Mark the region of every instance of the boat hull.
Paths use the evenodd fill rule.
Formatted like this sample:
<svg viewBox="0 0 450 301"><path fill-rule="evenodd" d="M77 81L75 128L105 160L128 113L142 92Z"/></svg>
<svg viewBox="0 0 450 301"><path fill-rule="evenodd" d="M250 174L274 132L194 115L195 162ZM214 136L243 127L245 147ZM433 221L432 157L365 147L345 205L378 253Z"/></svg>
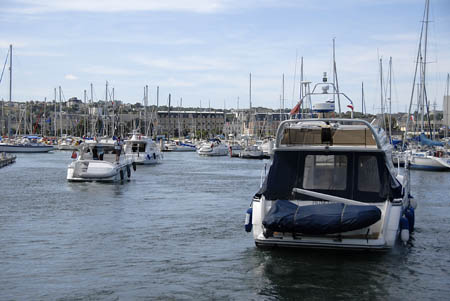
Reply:
<svg viewBox="0 0 450 301"><path fill-rule="evenodd" d="M126 156L133 162L138 165L152 165L156 164L161 163L162 157L162 156L158 154L158 155L155 154L154 156L149 154L142 154L138 156L139 155L133 154L131 155L127 154Z"/></svg>
<svg viewBox="0 0 450 301"><path fill-rule="evenodd" d="M441 158L429 156L421 157L416 156L412 156L410 160L410 168L413 169L423 170L442 171L450 171L450 159L448 158Z"/></svg>
<svg viewBox="0 0 450 301"><path fill-rule="evenodd" d="M253 209L252 228L255 243L257 247L284 247L295 248L318 249L330 249L353 250L357 251L362 250L371 250L380 251L392 249L398 240L400 232L399 223L403 210L401 201L396 203L386 202L383 204L377 204L377 206L382 212L382 218L374 224L361 229L341 233L317 235L305 234L273 232L268 235L267 230L263 225L263 221L265 216L273 205L271 201L262 200L256 201L254 200L252 204Z"/></svg>
<svg viewBox="0 0 450 301"><path fill-rule="evenodd" d="M132 163L116 164L108 162L102 162L93 160L95 161L75 161L70 164L68 168L67 175L67 180L70 182L113 182L127 180L131 179L131 173Z"/></svg>
<svg viewBox="0 0 450 301"><path fill-rule="evenodd" d="M30 145L32 146L20 145L8 145L2 144L4 145L0 145L0 152L13 153L43 153L48 152L54 150L54 146L36 146Z"/></svg>
<svg viewBox="0 0 450 301"><path fill-rule="evenodd" d="M196 152L201 156L227 156L229 151L227 146L217 146L211 147L207 146L203 146Z"/></svg>

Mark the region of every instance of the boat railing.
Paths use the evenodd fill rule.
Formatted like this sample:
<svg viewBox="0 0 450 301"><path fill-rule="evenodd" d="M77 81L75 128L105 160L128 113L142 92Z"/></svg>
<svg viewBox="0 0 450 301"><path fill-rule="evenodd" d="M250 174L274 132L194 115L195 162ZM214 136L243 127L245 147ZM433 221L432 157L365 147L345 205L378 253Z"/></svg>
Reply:
<svg viewBox="0 0 450 301"><path fill-rule="evenodd" d="M277 132L275 147L275 149L281 149L284 147L293 146L291 145L302 146L327 146L326 144L320 143L293 143L291 144L282 142L285 135L285 129L289 128L296 129L300 129L302 128L307 129L309 125L327 126L333 129L338 130L345 130L344 128L340 128L340 126L355 125L365 126L370 132L372 137L365 137L365 142L360 144L367 146L367 139L373 139L369 141L376 143L375 144L378 149L383 149L383 144L379 137L375 128L368 122L364 120L358 119L332 118L316 118L312 119L293 119L282 121L279 126ZM303 124L306 127L302 127Z"/></svg>

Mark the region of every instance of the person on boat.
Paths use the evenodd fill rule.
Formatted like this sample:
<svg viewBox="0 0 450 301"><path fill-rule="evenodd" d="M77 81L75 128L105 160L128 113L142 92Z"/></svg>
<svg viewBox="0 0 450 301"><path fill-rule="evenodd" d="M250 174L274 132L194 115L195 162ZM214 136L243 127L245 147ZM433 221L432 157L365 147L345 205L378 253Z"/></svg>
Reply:
<svg viewBox="0 0 450 301"><path fill-rule="evenodd" d="M119 136L116 141L115 145L114 149L115 148L116 159L117 163L119 161L122 148L122 140L121 142L120 136Z"/></svg>
<svg viewBox="0 0 450 301"><path fill-rule="evenodd" d="M93 160L97 160L99 159L98 156L98 152L97 147L94 147L92 151L93 156Z"/></svg>
<svg viewBox="0 0 450 301"><path fill-rule="evenodd" d="M98 156L99 160L103 160L104 154L104 152L103 147L98 147L97 152L98 152Z"/></svg>

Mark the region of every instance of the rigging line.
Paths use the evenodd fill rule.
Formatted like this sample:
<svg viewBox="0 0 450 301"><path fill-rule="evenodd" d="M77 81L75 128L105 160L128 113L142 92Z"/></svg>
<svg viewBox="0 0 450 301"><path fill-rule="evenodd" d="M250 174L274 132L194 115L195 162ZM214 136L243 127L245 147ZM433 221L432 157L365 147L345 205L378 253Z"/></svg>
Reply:
<svg viewBox="0 0 450 301"><path fill-rule="evenodd" d="M420 35L418 47L418 50L416 58L415 70L413 80L409 106L408 113L408 117L406 123L404 137L402 145L402 149L404 146L404 144L406 140L408 128L410 121L411 110L413 105L414 98L414 94L417 76L418 63L421 52L423 33L424 27L424 23L422 22ZM425 10L424 13L423 20L425 17Z"/></svg>
<svg viewBox="0 0 450 301"><path fill-rule="evenodd" d="M293 87L292 99L291 103L291 107L295 106L294 105L295 96L296 86L296 75L297 71L298 55L298 50L296 50L296 57L294 70Z"/></svg>
<svg viewBox="0 0 450 301"><path fill-rule="evenodd" d="M429 134L430 134L429 138L432 139L431 126L430 116L429 107L427 96L426 88L424 86L424 96L425 104L427 111L427 117L429 128Z"/></svg>
<svg viewBox="0 0 450 301"><path fill-rule="evenodd" d="M391 72L392 74L392 79L394 91L396 103L396 109L398 113L399 111L399 105L398 101L399 97L398 96L397 85L395 80L395 76L393 67L390 68L392 68Z"/></svg>
<svg viewBox="0 0 450 301"><path fill-rule="evenodd" d="M62 88L61 90L62 98L64 101L65 102L66 101L65 96Z"/></svg>
<svg viewBox="0 0 450 301"><path fill-rule="evenodd" d="M3 76L6 65L8 61L9 53L9 48L8 51L5 61L2 72L0 78L0 83L1 83Z"/></svg>

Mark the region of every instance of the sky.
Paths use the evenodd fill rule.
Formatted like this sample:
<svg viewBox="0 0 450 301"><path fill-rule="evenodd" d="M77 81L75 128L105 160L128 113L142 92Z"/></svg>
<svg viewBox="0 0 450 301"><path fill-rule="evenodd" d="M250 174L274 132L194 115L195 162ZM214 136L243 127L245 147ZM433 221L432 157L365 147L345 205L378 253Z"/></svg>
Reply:
<svg viewBox="0 0 450 301"><path fill-rule="evenodd" d="M146 0L84 0L70 1L48 0L0 0L0 59L3 68L9 45L13 44L13 101L54 100L54 88L62 87L64 98L77 97L83 99L83 90L89 91L90 83L94 85L94 100L104 99L106 80L115 92L115 98L127 103L142 102L145 84L149 86L149 104L156 104L156 87L160 86L160 104L167 104L169 92L172 96L172 104L195 107L229 108L249 108L249 74L252 74L252 105L280 109L283 73L285 78L284 106L291 109L298 100L300 57L303 57L304 79L315 83L321 80L323 72L332 73L332 39L336 40L336 63L340 90L353 100L355 111L361 111L361 85L363 81L367 112L380 112L380 78L379 57L383 60L383 78L387 77L389 56L393 62L392 111L406 111L410 101L418 43L425 0L342 0L338 1L276 0ZM450 70L450 0L431 0L428 44L427 85L428 97L440 110L446 89L446 77ZM0 98L8 100L9 78L6 70L0 85Z"/></svg>

